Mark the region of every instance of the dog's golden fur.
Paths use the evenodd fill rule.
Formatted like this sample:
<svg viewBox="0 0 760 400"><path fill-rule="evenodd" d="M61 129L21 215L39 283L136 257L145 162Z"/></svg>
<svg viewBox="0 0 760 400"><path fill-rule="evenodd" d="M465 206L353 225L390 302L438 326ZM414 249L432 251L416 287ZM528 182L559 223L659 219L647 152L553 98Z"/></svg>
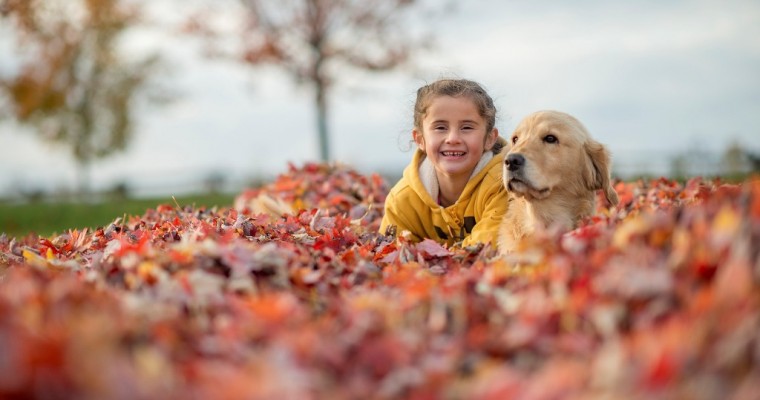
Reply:
<svg viewBox="0 0 760 400"><path fill-rule="evenodd" d="M585 127L576 119L568 114L556 111L539 111L528 116L520 122L511 137L508 151L504 152L504 185L510 193L510 204L499 229L498 246L500 253L506 254L515 250L522 238L532 235L537 229L544 229L553 226L563 229L573 229L581 219L592 214L595 209L595 191L601 189L610 205L618 204L618 197L610 182L610 154L604 146L592 139Z"/></svg>

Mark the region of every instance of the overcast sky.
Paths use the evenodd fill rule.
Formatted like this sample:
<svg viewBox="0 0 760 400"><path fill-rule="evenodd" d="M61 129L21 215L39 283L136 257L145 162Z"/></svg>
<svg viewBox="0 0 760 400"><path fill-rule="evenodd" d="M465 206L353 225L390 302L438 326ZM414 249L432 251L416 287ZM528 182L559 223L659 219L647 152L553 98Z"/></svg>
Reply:
<svg viewBox="0 0 760 400"><path fill-rule="evenodd" d="M457 76L481 82L495 99L499 112L497 127L507 137L522 117L539 109L555 109L571 113L584 123L594 137L610 148L618 175L636 172L668 173L668 156L679 151L721 151L733 141L760 154L760 2L753 0L612 2L600 0L583 0L574 2L471 0L444 17L425 21L435 36L437 51L421 60L423 71L416 76L395 73L386 75L351 74L335 92L331 102L332 151L334 158L352 165L363 172L400 173L412 156L404 148L410 136L415 89L439 77ZM153 31L133 36L130 45L135 49L159 49L169 60L171 67L163 81L182 95L171 104L142 113L130 150L94 165L92 175L95 188L107 188L122 181L141 192L180 194L213 172L221 174L236 183L258 175L270 176L286 171L288 162L298 165L318 157L310 90L297 87L282 74L199 58L196 46L183 39ZM0 194L34 188L49 190L75 186L75 168L66 151L38 141L32 134L6 122L0 126ZM153 10L171 10L171 0L154 0ZM13 56L7 46L0 46L0 59Z"/></svg>

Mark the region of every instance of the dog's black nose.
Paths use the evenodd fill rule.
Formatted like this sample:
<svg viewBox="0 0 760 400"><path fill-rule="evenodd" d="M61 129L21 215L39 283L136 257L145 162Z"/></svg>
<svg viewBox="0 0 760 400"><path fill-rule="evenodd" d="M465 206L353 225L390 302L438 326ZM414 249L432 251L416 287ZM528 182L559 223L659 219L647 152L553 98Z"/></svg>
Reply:
<svg viewBox="0 0 760 400"><path fill-rule="evenodd" d="M513 153L508 155L505 160L505 163L510 171L515 171L521 168L525 163L525 159L521 154L517 153Z"/></svg>

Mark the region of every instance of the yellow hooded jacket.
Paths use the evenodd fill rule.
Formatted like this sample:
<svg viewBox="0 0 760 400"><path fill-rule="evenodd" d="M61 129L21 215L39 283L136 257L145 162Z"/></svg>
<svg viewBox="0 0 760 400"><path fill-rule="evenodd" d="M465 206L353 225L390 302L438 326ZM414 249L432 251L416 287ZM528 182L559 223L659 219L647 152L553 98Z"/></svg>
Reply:
<svg viewBox="0 0 760 400"><path fill-rule="evenodd" d="M427 237L443 244L452 245L461 242L461 246L469 246L478 243L487 243L496 244L498 228L503 216L506 212L508 203L508 195L502 180L503 169L502 164L502 157L494 156L483 168L470 178L458 200L453 205L444 208L438 204L425 187L420 176L420 165L426 157L422 151L416 150L411 163L406 167L400 180L391 190L385 201L385 212L379 232L385 234L390 226L395 226L399 236L405 230L410 232L412 241L420 241ZM500 137L501 144L506 143Z"/></svg>

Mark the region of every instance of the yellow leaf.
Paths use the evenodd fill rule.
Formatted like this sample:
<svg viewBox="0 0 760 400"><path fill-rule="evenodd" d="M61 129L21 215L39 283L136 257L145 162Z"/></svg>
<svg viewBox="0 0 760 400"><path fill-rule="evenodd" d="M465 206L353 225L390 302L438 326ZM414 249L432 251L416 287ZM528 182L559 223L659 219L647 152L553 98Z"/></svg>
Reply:
<svg viewBox="0 0 760 400"><path fill-rule="evenodd" d="M729 236L734 236L739 228L741 222L741 218L735 210L728 206L724 206L715 217L713 221L713 231L715 234Z"/></svg>
<svg viewBox="0 0 760 400"><path fill-rule="evenodd" d="M23 257L25 262L29 265L36 268L44 269L48 267L48 263L46 259L35 253L25 248L22 252Z"/></svg>
<svg viewBox="0 0 760 400"><path fill-rule="evenodd" d="M641 216L626 220L616 230L613 237L613 244L617 249L625 248L635 236L641 235L651 228L651 222L647 219Z"/></svg>
<svg viewBox="0 0 760 400"><path fill-rule="evenodd" d="M150 261L142 261L138 266L137 270L139 275L144 277L145 276L151 275L155 267L156 267L154 262Z"/></svg>

